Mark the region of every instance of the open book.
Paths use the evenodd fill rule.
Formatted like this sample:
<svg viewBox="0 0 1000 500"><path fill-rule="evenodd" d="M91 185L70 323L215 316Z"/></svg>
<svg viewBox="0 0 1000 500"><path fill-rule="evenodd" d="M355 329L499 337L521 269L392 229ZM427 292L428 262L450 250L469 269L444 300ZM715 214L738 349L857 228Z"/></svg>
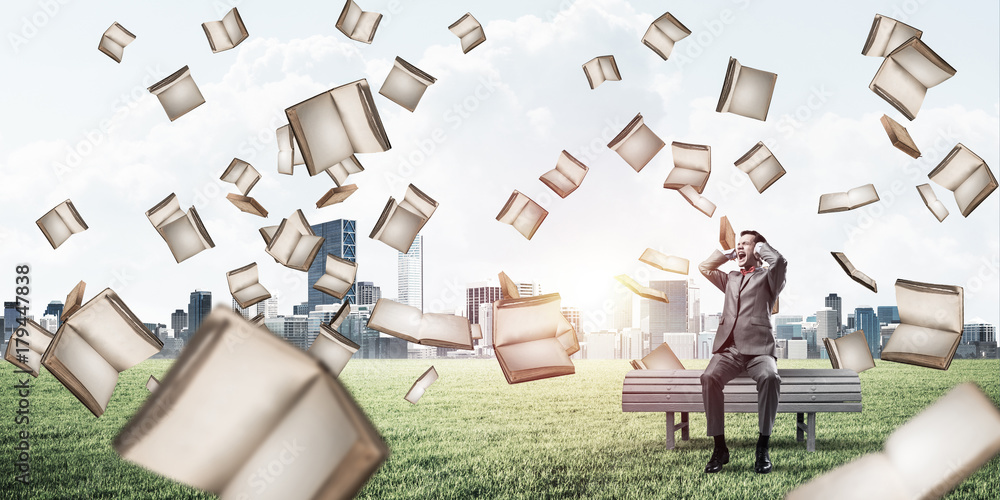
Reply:
<svg viewBox="0 0 1000 500"><path fill-rule="evenodd" d="M938 200L932 188L929 183L925 183L916 187L924 203L940 223L949 215L949 212L942 202Z"/></svg>
<svg viewBox="0 0 1000 500"><path fill-rule="evenodd" d="M427 87L436 82L436 78L428 74L397 56L393 66L380 89L379 93L413 113Z"/></svg>
<svg viewBox="0 0 1000 500"><path fill-rule="evenodd" d="M23 325L15 328L15 332L23 332L19 337L18 333L11 334L4 356L6 360L25 372L37 378L41 368L41 359L53 339L53 334L31 319L27 319Z"/></svg>
<svg viewBox="0 0 1000 500"><path fill-rule="evenodd" d="M548 215L548 211L543 208L524 194L514 190L496 218L500 222L511 225L527 239L530 240L533 236L535 232Z"/></svg>
<svg viewBox="0 0 1000 500"><path fill-rule="evenodd" d="M148 219L167 244L175 260L179 263L215 245L200 219L196 209L192 207L186 212L180 208L179 201L174 192L145 213Z"/></svg>
<svg viewBox="0 0 1000 500"><path fill-rule="evenodd" d="M265 245L269 245L273 238L279 226L277 225L273 225L259 228L259 232L264 240L265 241ZM278 261L275 257L275 261L278 262Z"/></svg>
<svg viewBox="0 0 1000 500"><path fill-rule="evenodd" d="M919 158L921 154L917 146L909 134L905 127L886 115L883 115L880 120L885 130L888 135L893 146L914 158Z"/></svg>
<svg viewBox="0 0 1000 500"><path fill-rule="evenodd" d="M359 345L343 335L336 329L340 326L334 326L333 322L321 324L319 334L313 342L308 353L319 360L333 376L339 376L352 356L360 347Z"/></svg>
<svg viewBox="0 0 1000 500"><path fill-rule="evenodd" d="M388 449L367 417L344 387L317 360L261 327L253 326L236 313L220 306L210 313L163 380L111 443L121 457L163 476L227 499L249 498L290 499L350 498L357 493L388 455Z"/></svg>
<svg viewBox="0 0 1000 500"><path fill-rule="evenodd" d="M847 192L831 193L820 195L818 211L819 214L852 210L879 201L879 197L873 184L868 184L851 189Z"/></svg>
<svg viewBox="0 0 1000 500"><path fill-rule="evenodd" d="M564 150L563 150L558 157L555 169L551 170L540 176L539 180L551 189L562 198L565 198L579 187L582 183L589 170L588 167Z"/></svg>
<svg viewBox="0 0 1000 500"><path fill-rule="evenodd" d="M361 172L365 170L355 155L351 155L350 157L325 170L328 175L334 182L337 187L343 187L349 175Z"/></svg>
<svg viewBox="0 0 1000 500"><path fill-rule="evenodd" d="M929 179L954 192L955 199L963 216L967 217L974 209L998 187L998 183L993 173L981 158L959 142L949 153L928 175Z"/></svg>
<svg viewBox="0 0 1000 500"><path fill-rule="evenodd" d="M362 11L360 7L352 0L348 0L345 5L336 23L336 28L350 38L354 40L369 44L372 42L376 30L382 17L380 13Z"/></svg>
<svg viewBox="0 0 1000 500"><path fill-rule="evenodd" d="M221 21L212 21L201 24L214 54L223 51L231 49L238 45L248 37L248 32L236 7L234 7L225 15Z"/></svg>
<svg viewBox="0 0 1000 500"><path fill-rule="evenodd" d="M43 233L51 246L56 249L68 239L72 235L88 229L88 227L76 209L71 200L67 199L36 220L36 224Z"/></svg>
<svg viewBox="0 0 1000 500"><path fill-rule="evenodd" d="M390 197L371 233L370 238L380 241L402 253L407 253L417 235L436 210L438 203L412 184L409 184L401 202L397 203L394 198Z"/></svg>
<svg viewBox="0 0 1000 500"><path fill-rule="evenodd" d="M292 269L303 271L307 271L326 238L315 235L300 208L283 220L271 236L265 251L279 263ZM267 228L261 228L261 234L268 240Z"/></svg>
<svg viewBox="0 0 1000 500"><path fill-rule="evenodd" d="M128 31L118 23L114 22L103 34L98 49L110 57L118 63L122 60L124 48L133 41L135 40L136 36Z"/></svg>
<svg viewBox="0 0 1000 500"><path fill-rule="evenodd" d="M309 174L313 176L338 164L357 153L374 153L387 151L391 147L366 80L362 79L329 90L288 108L285 110L292 132L292 138L296 141Z"/></svg>
<svg viewBox="0 0 1000 500"><path fill-rule="evenodd" d="M228 193L226 197L233 205L243 212L266 218L268 215L268 211L258 202L252 197L241 195L234 193Z"/></svg>
<svg viewBox="0 0 1000 500"><path fill-rule="evenodd" d="M962 287L956 286L925 283L901 279L897 279L895 286L900 322L881 352L881 359L891 361L944 370L948 369L959 344L964 326L964 291Z"/></svg>
<svg viewBox="0 0 1000 500"><path fill-rule="evenodd" d="M343 202L349 197L357 191L358 187L356 184L350 184L345 186L330 188L316 203L316 208L322 208Z"/></svg>
<svg viewBox="0 0 1000 500"><path fill-rule="evenodd" d="M148 392L155 392L158 388L160 384L159 380L152 375L150 375L147 381L145 386Z"/></svg>
<svg viewBox="0 0 1000 500"><path fill-rule="evenodd" d="M673 49L675 43L691 34L690 30L668 12L667 12L652 22L642 38L642 43L651 49L664 60L667 60Z"/></svg>
<svg viewBox="0 0 1000 500"><path fill-rule="evenodd" d="M862 51L865 56L884 57L912 37L921 38L922 31L889 17L876 14L871 28Z"/></svg>
<svg viewBox="0 0 1000 500"><path fill-rule="evenodd" d="M670 303L664 292L659 291L642 285L627 275L623 274L616 276L614 278L631 291L643 298L658 301L665 303Z"/></svg>
<svg viewBox="0 0 1000 500"><path fill-rule="evenodd" d="M404 397L405 400L413 404L416 404L429 386L435 382L438 378L438 374L433 366L432 366L422 374L413 384Z"/></svg>
<svg viewBox="0 0 1000 500"><path fill-rule="evenodd" d="M582 67L588 80L591 89L594 89L606 81L621 81L621 76L613 55L598 56L583 64Z"/></svg>
<svg viewBox="0 0 1000 500"><path fill-rule="evenodd" d="M663 183L663 187L669 189L679 189L686 185L691 185L699 194L703 192L711 173L711 147L706 145L687 144L674 141L671 145L672 149L674 166Z"/></svg>
<svg viewBox="0 0 1000 500"><path fill-rule="evenodd" d="M343 299L354 283L356 276L358 266L356 262L346 260L331 254L327 254L323 275L319 277L312 287L315 289L339 299Z"/></svg>
<svg viewBox="0 0 1000 500"><path fill-rule="evenodd" d="M685 369L683 365L673 352L667 343L664 342L640 360L631 360L630 363L633 369L664 370L681 370Z"/></svg>
<svg viewBox="0 0 1000 500"><path fill-rule="evenodd" d="M277 169L280 174L292 175L294 170L294 165L304 165L304 160L302 154L297 142L292 133L291 125L285 125L276 129L276 140L278 147Z"/></svg>
<svg viewBox="0 0 1000 500"><path fill-rule="evenodd" d="M252 305L256 304L271 297L271 294L259 282L258 268L256 262L246 266L227 272L226 277L231 294L241 308L245 309Z"/></svg>
<svg viewBox="0 0 1000 500"><path fill-rule="evenodd" d="M471 324L471 338L474 340L479 340L483 339L482 329L480 324Z"/></svg>
<svg viewBox="0 0 1000 500"><path fill-rule="evenodd" d="M889 500L909 500L941 498L984 465L1000 451L1000 412L993 401L972 382L966 382L956 386L943 396L893 432L886 441L883 451L869 454L830 471L793 490L786 496L786 500L837 500L851 498L875 498ZM994 490L992 486L983 486L988 490Z"/></svg>
<svg viewBox="0 0 1000 500"><path fill-rule="evenodd" d="M486 40L485 34L481 25L470 13L467 13L448 27L451 32L460 38L463 53L467 53L474 48Z"/></svg>
<svg viewBox="0 0 1000 500"><path fill-rule="evenodd" d="M580 350L575 330L562 314L560 305L561 299L558 293L547 294L515 299L502 299L493 303L493 345L496 357L508 383L512 384L576 373L569 356Z"/></svg>
<svg viewBox="0 0 1000 500"><path fill-rule="evenodd" d="M736 235L726 215L720 218L720 232L719 241L723 249L728 250L736 249Z"/></svg>
<svg viewBox="0 0 1000 500"><path fill-rule="evenodd" d="M119 373L150 357L162 349L163 343L153 334L149 332L115 292L108 288L89 300L75 313L61 325L41 359L41 363L82 403L96 416L101 416L105 410L118 381Z"/></svg>
<svg viewBox="0 0 1000 500"><path fill-rule="evenodd" d="M844 253L840 252L831 252L831 254L844 271L846 273L855 281L860 284L861 284L873 292L877 293L877 285L875 281L859 270L851 263Z"/></svg>
<svg viewBox="0 0 1000 500"><path fill-rule="evenodd" d="M646 248L639 258L639 261L665 271L687 275L689 268L689 260L683 258L664 254L651 248Z"/></svg>
<svg viewBox="0 0 1000 500"><path fill-rule="evenodd" d="M743 66L734 58L730 57L724 83L717 107L717 112L728 112L755 119L765 121L772 97L777 75L773 73Z"/></svg>
<svg viewBox="0 0 1000 500"><path fill-rule="evenodd" d="M373 309L367 324L369 328L415 343L431 346L471 350L472 346L470 323L468 319L457 315L434 313L422 313L420 309L380 297Z"/></svg>
<svg viewBox="0 0 1000 500"><path fill-rule="evenodd" d="M249 213L267 218L267 211L253 198L247 195L261 177L259 173L253 166L246 162L235 157L220 178L220 180L234 184L242 194L240 195L232 193L227 194L227 199L243 212Z"/></svg>
<svg viewBox="0 0 1000 500"><path fill-rule="evenodd" d="M83 296L85 291L86 283L81 280L68 294L60 320L64 322L83 306Z"/></svg>
<svg viewBox="0 0 1000 500"><path fill-rule="evenodd" d="M685 199L690 204L708 217L712 217L716 209L716 205L702 195L691 185L686 185L677 190Z"/></svg>
<svg viewBox="0 0 1000 500"><path fill-rule="evenodd" d="M915 119L928 89L939 84L955 75L957 71L941 58L918 38L913 37L900 45L886 56L869 86L870 89L889 103L911 121Z"/></svg>
<svg viewBox="0 0 1000 500"><path fill-rule="evenodd" d="M205 99L191 76L188 66L184 67L148 88L149 92L156 96L171 122L180 117L204 103Z"/></svg>
<svg viewBox="0 0 1000 500"><path fill-rule="evenodd" d="M518 285L511 280L502 270L498 276L500 284L501 297L504 299L515 298L520 298Z"/></svg>
<svg viewBox="0 0 1000 500"><path fill-rule="evenodd" d="M863 330L857 330L838 339L824 338L823 341L829 356L833 369L849 369L859 373L876 366Z"/></svg>
<svg viewBox="0 0 1000 500"><path fill-rule="evenodd" d="M740 158L734 162L735 166L745 173L748 174L755 188L761 193L769 187L786 173L782 166L763 142L758 142L755 146Z"/></svg>
<svg viewBox="0 0 1000 500"><path fill-rule="evenodd" d="M640 172L644 167L666 144L644 124L641 114L637 114L623 130L609 143L608 147L621 156L636 172Z"/></svg>

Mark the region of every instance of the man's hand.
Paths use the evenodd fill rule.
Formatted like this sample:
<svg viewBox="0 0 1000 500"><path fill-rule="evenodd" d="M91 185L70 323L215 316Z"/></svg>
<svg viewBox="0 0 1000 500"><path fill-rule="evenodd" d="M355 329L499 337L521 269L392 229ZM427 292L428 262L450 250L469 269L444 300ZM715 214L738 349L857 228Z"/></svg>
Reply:
<svg viewBox="0 0 1000 500"><path fill-rule="evenodd" d="M729 260L735 260L737 257L737 253L736 249L734 249L729 252L722 254Z"/></svg>
<svg viewBox="0 0 1000 500"><path fill-rule="evenodd" d="M757 242L754 247L754 256L758 263L763 263L763 261L759 253L760 248L763 244L763 242Z"/></svg>

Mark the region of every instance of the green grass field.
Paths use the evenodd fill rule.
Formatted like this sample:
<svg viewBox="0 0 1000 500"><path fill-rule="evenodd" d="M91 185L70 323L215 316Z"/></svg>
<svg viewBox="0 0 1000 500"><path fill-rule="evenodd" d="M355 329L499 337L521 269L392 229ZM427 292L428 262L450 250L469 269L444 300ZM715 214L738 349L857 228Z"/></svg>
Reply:
<svg viewBox="0 0 1000 500"><path fill-rule="evenodd" d="M955 360L947 372L885 362L861 375L864 412L817 415L817 452L810 453L795 438L794 414L779 414L772 440L773 473L761 477L752 471L756 426L756 414L728 414L726 430L733 461L719 474L705 475L702 470L713 445L705 435L704 414L692 414L692 439L667 452L664 448L665 420L663 414L621 412L621 384L629 367L626 361L578 361L576 375L508 386L495 360L352 360L341 377L389 445L391 456L360 493L361 498L779 498L802 482L867 453L879 451L890 432L961 381L975 381L1000 406L1000 361ZM159 499L209 498L213 496L182 486L120 459L109 444L146 396L145 382L150 373L162 379L172 361L151 359L123 373L107 412L98 420L47 372L32 382L31 419L32 486L24 487L14 481L15 381L12 366L4 363L0 377L0 498L126 498ZM1000 458L994 458L946 498L997 498ZM433 363L441 377L414 406L401 399L413 380ZM828 360L779 361L779 368L829 368ZM706 361L689 361L689 368L704 368Z"/></svg>

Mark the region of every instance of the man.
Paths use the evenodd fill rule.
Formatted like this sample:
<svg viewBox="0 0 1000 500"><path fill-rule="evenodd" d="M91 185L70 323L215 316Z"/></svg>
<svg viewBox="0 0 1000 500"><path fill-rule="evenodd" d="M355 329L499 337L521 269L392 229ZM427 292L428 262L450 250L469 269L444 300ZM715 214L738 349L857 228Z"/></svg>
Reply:
<svg viewBox="0 0 1000 500"><path fill-rule="evenodd" d="M745 370L756 383L758 394L759 437L756 448L754 471L765 474L772 470L768 445L776 414L780 388L780 378L777 373L775 344L770 321L771 310L785 283L787 261L767 243L765 238L754 230L742 231L735 250L724 255L718 249L698 267L702 274L725 294L724 308L713 346L713 356L701 378L703 397L707 421L707 435L715 437L714 451L705 469L706 474L718 472L729 460L729 451L725 444L724 429L724 404L723 387ZM733 258L742 270L727 273L716 269ZM769 267L760 268L765 261Z"/></svg>

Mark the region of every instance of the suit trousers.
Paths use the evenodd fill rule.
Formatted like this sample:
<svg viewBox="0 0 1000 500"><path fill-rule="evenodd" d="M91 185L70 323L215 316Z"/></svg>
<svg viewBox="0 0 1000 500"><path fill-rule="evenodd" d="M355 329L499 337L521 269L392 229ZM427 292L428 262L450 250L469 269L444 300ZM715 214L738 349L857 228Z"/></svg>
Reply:
<svg viewBox="0 0 1000 500"><path fill-rule="evenodd" d="M745 371L756 383L758 395L758 409L759 431L761 435L770 435L774 424L780 392L780 377L777 371L775 358L769 355L741 355L734 346L730 346L713 355L707 368L701 377L703 398L706 414L708 436L723 435L725 414L723 389L727 383Z"/></svg>

